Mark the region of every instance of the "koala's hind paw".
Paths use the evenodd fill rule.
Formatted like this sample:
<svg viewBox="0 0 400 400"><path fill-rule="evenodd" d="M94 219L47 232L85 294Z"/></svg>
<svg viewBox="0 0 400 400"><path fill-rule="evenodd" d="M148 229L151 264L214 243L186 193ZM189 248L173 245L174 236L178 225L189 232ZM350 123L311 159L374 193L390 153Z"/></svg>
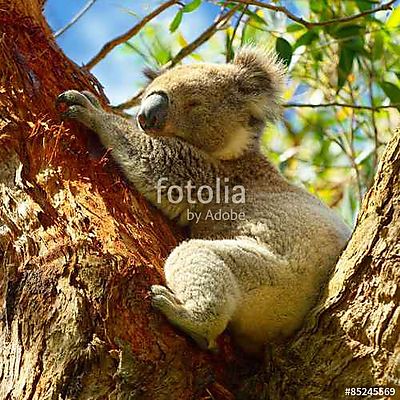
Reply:
<svg viewBox="0 0 400 400"><path fill-rule="evenodd" d="M151 290L152 299L151 297L152 306L163 313L171 323L191 337L201 349L215 352L219 351L214 339L207 338L207 336L201 333L202 330L199 325L195 320L194 316L191 316L187 309L185 308L168 288L160 285L152 285Z"/></svg>
<svg viewBox="0 0 400 400"><path fill-rule="evenodd" d="M152 299L153 299L158 296L164 297L165 298L176 305L180 304L179 302L173 294L169 289L163 286L159 285L152 285L151 287L151 291Z"/></svg>

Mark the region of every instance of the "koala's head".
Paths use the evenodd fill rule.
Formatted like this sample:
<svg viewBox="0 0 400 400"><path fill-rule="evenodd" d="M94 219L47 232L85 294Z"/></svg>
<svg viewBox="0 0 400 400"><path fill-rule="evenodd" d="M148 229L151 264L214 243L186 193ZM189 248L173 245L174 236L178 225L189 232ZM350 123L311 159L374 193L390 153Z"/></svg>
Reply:
<svg viewBox="0 0 400 400"><path fill-rule="evenodd" d="M201 149L217 159L234 159L257 147L259 139L267 120L275 120L280 114L280 95L285 75L285 68L273 52L267 52L255 47L244 47L238 53L231 64L196 64L179 66L155 76L145 90L137 118L139 126L147 133L153 136L176 136Z"/></svg>

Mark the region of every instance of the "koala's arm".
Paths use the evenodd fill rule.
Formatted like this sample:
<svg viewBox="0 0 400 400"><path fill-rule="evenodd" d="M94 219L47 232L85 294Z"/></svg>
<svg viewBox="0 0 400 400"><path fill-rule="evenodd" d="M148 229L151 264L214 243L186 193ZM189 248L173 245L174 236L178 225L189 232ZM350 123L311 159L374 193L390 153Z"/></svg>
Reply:
<svg viewBox="0 0 400 400"><path fill-rule="evenodd" d="M163 137L153 138L140 131L135 124L124 118L114 114L105 112L101 107L96 98L90 93L71 90L60 95L57 101L68 105L68 109L63 115L68 118L76 119L97 133L103 145L111 150L112 157L122 168L127 179L147 198L155 205L160 208L171 218L177 218L188 206L184 201L179 204L170 204L165 197L168 187L175 185L183 187L190 181L193 185L198 186L206 184L215 184L215 180L218 175L218 168L208 156L191 146L174 137ZM161 203L157 197L157 184L161 178L163 187Z"/></svg>

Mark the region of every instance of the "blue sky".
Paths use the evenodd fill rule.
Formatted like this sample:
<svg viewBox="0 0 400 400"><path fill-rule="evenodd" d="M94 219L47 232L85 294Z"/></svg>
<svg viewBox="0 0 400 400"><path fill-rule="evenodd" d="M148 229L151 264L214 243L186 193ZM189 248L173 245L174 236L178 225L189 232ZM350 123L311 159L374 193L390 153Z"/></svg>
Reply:
<svg viewBox="0 0 400 400"><path fill-rule="evenodd" d="M64 53L79 65L84 64L100 50L103 44L129 29L141 18L159 5L161 1L125 0L98 0L87 13L74 25L58 38L58 42ZM144 64L143 59L134 54L128 54L119 48L115 49L95 67L92 71L103 85L112 104L117 104L131 97L143 81L141 74ZM86 4L88 0L48 0L45 9L45 15L52 29L56 31L61 28ZM219 8L210 4L204 4L197 11L190 15L190 22L186 17L182 24L182 28L185 38L190 41L201 33L210 23L218 12ZM177 11L176 7L166 11L154 21L168 28L169 23Z"/></svg>
<svg viewBox="0 0 400 400"><path fill-rule="evenodd" d="M57 39L60 46L69 57L79 65L85 64L98 52L105 43L131 28L141 18L159 5L163 0L97 0L87 13L75 24ZM134 54L124 52L119 46L96 66L92 71L105 88L106 93L112 104L117 104L130 98L143 83L141 71L145 65L143 59ZM83 8L88 0L47 0L45 8L45 15L52 29L56 31L65 26L77 12ZM186 40L190 42L209 26L219 11L219 7L206 2L195 12L185 15L180 28ZM159 15L154 21L168 33L168 27L177 10L176 6ZM287 0L280 2L298 15L301 11L296 8L296 1Z"/></svg>
<svg viewBox="0 0 400 400"><path fill-rule="evenodd" d="M98 52L105 43L131 28L139 20L160 4L164 0L97 0L87 13L75 24L62 35L58 37L58 43L67 55L79 65L85 64ZM121 45L115 49L92 70L105 89L106 93L112 104L117 104L129 99L144 82L141 72L145 65L143 59L136 54L124 52ZM190 42L209 26L219 11L220 8L205 1L200 8L193 13L185 15L180 28L186 40ZM63 27L89 0L47 0L45 10L45 15L52 29L56 31ZM308 17L302 13L308 13L308 0L283 0L279 3L289 8L295 15ZM151 23L158 24L159 31L169 35L168 27L178 8L173 7L163 13ZM212 44L208 43L202 49L207 60L207 48L211 48ZM275 13L274 18L285 18L281 13ZM152 43L148 43L148 47L152 48Z"/></svg>

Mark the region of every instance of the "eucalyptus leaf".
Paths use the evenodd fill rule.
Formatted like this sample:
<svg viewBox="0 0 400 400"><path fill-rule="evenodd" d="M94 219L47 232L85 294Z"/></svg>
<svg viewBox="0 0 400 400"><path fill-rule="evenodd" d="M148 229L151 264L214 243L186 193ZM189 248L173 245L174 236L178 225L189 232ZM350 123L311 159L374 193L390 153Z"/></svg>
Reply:
<svg viewBox="0 0 400 400"><path fill-rule="evenodd" d="M384 81L383 81L379 83L381 87L384 92L389 98L390 99L392 104L400 104L400 87L390 82ZM400 109L400 105L396 108Z"/></svg>
<svg viewBox="0 0 400 400"><path fill-rule="evenodd" d="M355 37L359 37L361 33L362 30L364 30L364 27L360 25L353 24L351 25L347 25L343 26L339 25L333 29L330 30L329 33L333 37L341 39L342 38Z"/></svg>
<svg viewBox="0 0 400 400"><path fill-rule="evenodd" d="M320 36L316 30L310 30L300 37L296 42L293 47L293 50L301 46L306 46L310 44Z"/></svg>
<svg viewBox="0 0 400 400"><path fill-rule="evenodd" d="M291 61L293 52L291 44L285 39L283 38L277 38L276 43L276 50L279 56L284 62L287 66L289 66Z"/></svg>
<svg viewBox="0 0 400 400"><path fill-rule="evenodd" d="M372 9L375 4L379 3L379 1L371 0L355 0L356 4L360 11L366 11Z"/></svg>
<svg viewBox="0 0 400 400"><path fill-rule="evenodd" d="M384 40L383 33L378 31L378 32L375 33L374 38L374 44L372 50L372 58L375 60L377 60L381 58L383 54L383 50Z"/></svg>
<svg viewBox="0 0 400 400"><path fill-rule="evenodd" d="M353 67L353 63L355 54L354 51L343 45L340 50L338 69L338 77L337 92L341 89L347 80L348 77L351 72Z"/></svg>
<svg viewBox="0 0 400 400"><path fill-rule="evenodd" d="M291 33L294 32L300 31L305 29L303 25L296 23L292 23L287 26L286 31Z"/></svg>
<svg viewBox="0 0 400 400"><path fill-rule="evenodd" d="M182 22L183 12L182 10L179 10L172 21L169 27L170 32L174 32L177 30L181 23Z"/></svg>
<svg viewBox="0 0 400 400"><path fill-rule="evenodd" d="M311 11L318 14L322 12L326 4L323 4L326 2L322 0L310 0L310 3L309 3Z"/></svg>
<svg viewBox="0 0 400 400"><path fill-rule="evenodd" d="M194 0L184 6L181 12L188 13L195 11L201 4L201 0Z"/></svg>
<svg viewBox="0 0 400 400"><path fill-rule="evenodd" d="M386 23L386 27L390 29L393 28L398 28L400 25L400 6L397 6L391 14Z"/></svg>

